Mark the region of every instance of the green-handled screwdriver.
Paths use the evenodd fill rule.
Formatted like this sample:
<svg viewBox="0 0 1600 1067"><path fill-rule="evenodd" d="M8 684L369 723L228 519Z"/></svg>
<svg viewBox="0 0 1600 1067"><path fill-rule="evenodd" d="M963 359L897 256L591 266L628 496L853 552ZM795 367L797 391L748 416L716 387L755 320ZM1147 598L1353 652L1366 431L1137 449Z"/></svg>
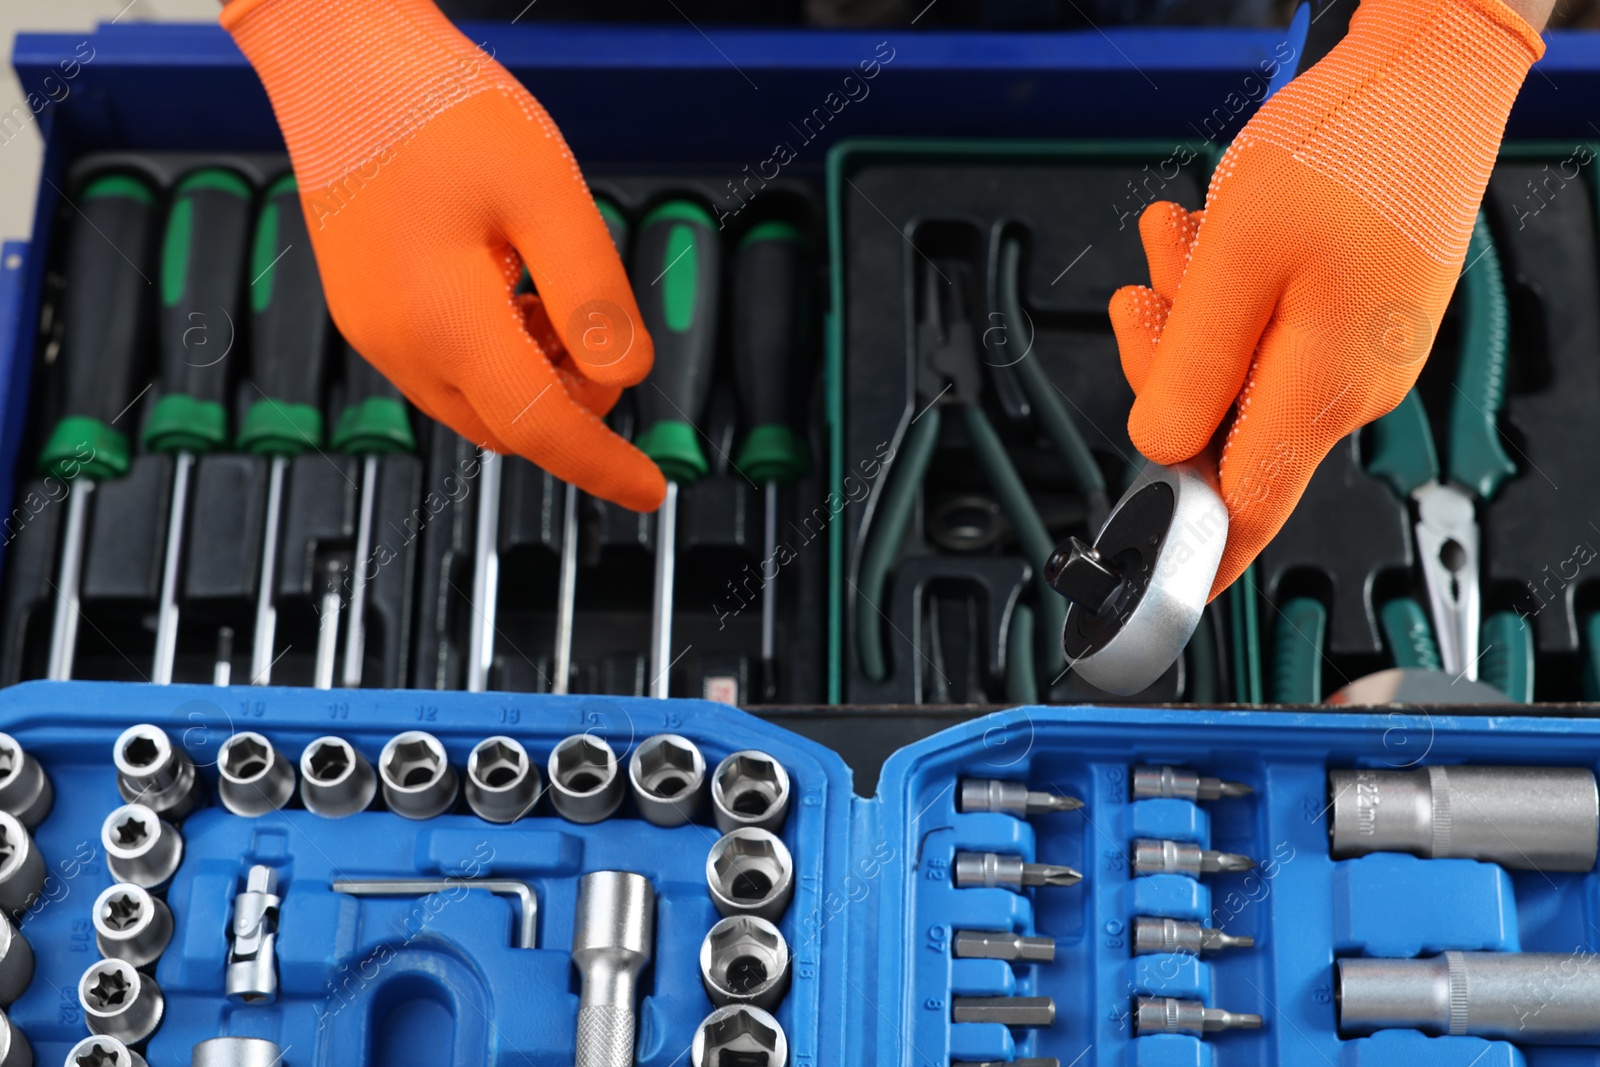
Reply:
<svg viewBox="0 0 1600 1067"><path fill-rule="evenodd" d="M271 457L251 662L251 684L269 684L275 647L277 556L286 476L292 456L322 447L324 430L321 400L326 358L333 331L293 175L285 175L268 187L252 244L250 293L253 383L258 396L246 413L237 441L240 450ZM337 625L337 617L324 610L321 626Z"/></svg>
<svg viewBox="0 0 1600 1067"><path fill-rule="evenodd" d="M63 386L62 415L43 447L39 462L42 473L72 482L60 556L46 676L57 681L71 678L79 612L79 591L89 502L96 482L124 476L132 463L128 439L113 424L137 398L134 389L146 339L147 303L157 224L156 195L142 179L126 173L110 173L90 181L75 205L78 219L68 238L62 311L63 331L56 359Z"/></svg>
<svg viewBox="0 0 1600 1067"><path fill-rule="evenodd" d="M650 664L650 695L665 698L669 690L678 496L680 484L692 484L710 469L694 424L706 402L714 359L720 276L720 249L712 217L700 206L684 199L659 204L641 223L634 256L633 287L655 349L655 363L647 379L634 390L642 430L635 444L659 466L667 480L666 498L657 516Z"/></svg>
<svg viewBox="0 0 1600 1067"><path fill-rule="evenodd" d="M160 279L161 301L159 344L162 395L154 407L142 438L151 451L175 455L175 465L165 545L152 682L171 684L179 629L178 584L181 571L189 486L197 454L222 448L227 440L227 404L231 362L227 357L234 350L249 239L252 189L236 172L210 167L190 174L176 186L163 241Z"/></svg>
<svg viewBox="0 0 1600 1067"><path fill-rule="evenodd" d="M801 232L786 222L770 221L756 225L740 242L734 279L733 342L734 370L744 418L749 429L734 461L745 476L764 487L765 519L761 568L762 590L761 658L763 694L769 702L776 695L776 591L779 488L808 473L809 457L805 439L791 427L797 393L795 373L801 367L809 337L811 262Z"/></svg>

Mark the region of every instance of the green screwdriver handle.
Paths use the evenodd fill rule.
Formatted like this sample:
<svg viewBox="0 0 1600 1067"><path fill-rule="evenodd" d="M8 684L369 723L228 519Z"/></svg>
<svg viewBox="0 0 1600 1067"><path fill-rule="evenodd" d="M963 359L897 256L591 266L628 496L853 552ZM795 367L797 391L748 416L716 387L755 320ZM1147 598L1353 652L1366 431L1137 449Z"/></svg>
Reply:
<svg viewBox="0 0 1600 1067"><path fill-rule="evenodd" d="M782 221L768 221L755 226L740 243L734 276L733 355L735 378L744 418L749 430L735 458L735 465L757 484L792 482L809 471L809 454L804 437L792 428L793 412L800 394L810 341L811 303L811 261L804 238L796 228Z"/></svg>
<svg viewBox="0 0 1600 1067"><path fill-rule="evenodd" d="M343 353L344 403L330 442L335 451L360 455L411 452L415 450L415 441L404 396L380 371L346 342Z"/></svg>
<svg viewBox="0 0 1600 1067"><path fill-rule="evenodd" d="M1458 283L1463 313L1460 361L1450 408L1448 459L1450 478L1483 499L1490 500L1503 482L1516 474L1516 467L1504 449L1496 420L1504 404L1508 354L1509 322L1508 304L1501 265L1485 218L1480 211L1472 232L1467 259L1468 267Z"/></svg>
<svg viewBox="0 0 1600 1067"><path fill-rule="evenodd" d="M1439 463L1426 411L1414 387L1393 411L1372 423L1368 431L1369 456L1366 467L1370 473L1387 481L1403 500L1424 485L1439 479Z"/></svg>

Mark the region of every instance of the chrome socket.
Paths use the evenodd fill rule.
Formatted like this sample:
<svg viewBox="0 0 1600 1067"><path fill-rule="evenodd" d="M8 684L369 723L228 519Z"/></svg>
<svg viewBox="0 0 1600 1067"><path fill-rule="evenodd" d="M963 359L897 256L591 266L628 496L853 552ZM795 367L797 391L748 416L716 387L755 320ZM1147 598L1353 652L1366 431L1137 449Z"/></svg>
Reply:
<svg viewBox="0 0 1600 1067"><path fill-rule="evenodd" d="M713 926L702 943L699 959L702 982L710 1000L718 1007L743 1003L769 1010L774 1009L789 987L791 953L778 927L756 915L734 915L722 919Z"/></svg>
<svg viewBox="0 0 1600 1067"><path fill-rule="evenodd" d="M118 1039L102 1035L95 1035L83 1039L73 1046L65 1058L63 1067L149 1067L143 1057Z"/></svg>
<svg viewBox="0 0 1600 1067"><path fill-rule="evenodd" d="M172 876L182 861L183 843L180 833L145 805L134 803L113 810L102 826L102 844L106 851L108 868L115 879L149 889L161 888Z"/></svg>
<svg viewBox="0 0 1600 1067"><path fill-rule="evenodd" d="M20 1029L4 1013L0 1013L0 1051L0 1067L33 1067L34 1059L31 1047Z"/></svg>
<svg viewBox="0 0 1600 1067"><path fill-rule="evenodd" d="M113 757L118 774L117 783L120 795L126 802L142 804L160 817L173 822L180 821L198 805L201 785L193 763L186 754L174 748L167 733L159 727L146 723L127 728L114 744Z"/></svg>
<svg viewBox="0 0 1600 1067"><path fill-rule="evenodd" d="M465 792L468 805L475 814L492 823L507 824L526 816L537 805L542 789L542 778L523 746L513 738L501 735L485 739L473 748L468 758Z"/></svg>
<svg viewBox="0 0 1600 1067"><path fill-rule="evenodd" d="M317 738L307 745L300 758L300 796L307 810L325 818L341 818L366 810L377 792L377 776L368 760L343 738L329 735Z"/></svg>
<svg viewBox="0 0 1600 1067"><path fill-rule="evenodd" d="M194 1046L191 1056L191 1067L280 1067L284 1053L277 1044L267 1039L244 1037L219 1037L203 1041Z"/></svg>
<svg viewBox="0 0 1600 1067"><path fill-rule="evenodd" d="M630 1067L635 1062L638 998L638 975L654 955L656 899L652 882L641 874L622 871L596 871L582 876L579 885L572 941L572 961L582 980L577 1021L576 1067Z"/></svg>
<svg viewBox="0 0 1600 1067"><path fill-rule="evenodd" d="M295 776L293 764L276 749L264 735L251 731L235 732L222 744L218 761L220 777L218 788L219 799L228 810L237 815L254 818L284 807L295 792Z"/></svg>
<svg viewBox="0 0 1600 1067"><path fill-rule="evenodd" d="M94 963L84 973L78 986L78 998L90 1032L115 1038L128 1044L137 1044L147 1038L159 1027L164 1015L164 996L152 976L142 973L125 960L103 959Z"/></svg>
<svg viewBox="0 0 1600 1067"><path fill-rule="evenodd" d="M45 865L30 835L16 817L7 812L0 811L0 911L12 915L22 911L31 905L43 888L46 875Z"/></svg>
<svg viewBox="0 0 1600 1067"><path fill-rule="evenodd" d="M34 972L35 960L30 944L8 919L0 915L0 1005L9 1005L21 996L28 986Z"/></svg>
<svg viewBox="0 0 1600 1067"><path fill-rule="evenodd" d="M277 873L273 868L259 864L250 867L247 873L245 889L235 896L230 931L231 938L227 959L225 994L231 1002L246 1004L269 1004L276 1001L278 994L275 949L281 903L279 895Z"/></svg>
<svg viewBox="0 0 1600 1067"><path fill-rule="evenodd" d="M36 759L30 754L9 734L0 733L0 809L13 814L23 826L31 831L49 814L54 798L53 786Z"/></svg>
<svg viewBox="0 0 1600 1067"><path fill-rule="evenodd" d="M791 790L788 772L774 757L756 750L743 750L731 754L718 765L712 777L712 800L715 825L724 833L744 827L775 831L782 827L789 806Z"/></svg>
<svg viewBox="0 0 1600 1067"><path fill-rule="evenodd" d="M383 796L390 810L403 817L418 820L428 819L448 811L454 804L458 790L458 779L441 741L425 731L406 731L397 735L386 744L380 756L379 767Z"/></svg>
<svg viewBox="0 0 1600 1067"><path fill-rule="evenodd" d="M702 806L706 768L703 755L694 743L677 734L659 734L646 739L635 748L629 760L629 779L633 795L642 817L654 825L666 827L679 826L693 821Z"/></svg>
<svg viewBox="0 0 1600 1067"><path fill-rule="evenodd" d="M98 949L105 958L121 959L138 967L146 966L160 957L170 941L173 931L173 917L165 902L152 896L145 888L131 883L121 883L109 887L98 896L93 909L93 921Z"/></svg>
<svg viewBox="0 0 1600 1067"><path fill-rule="evenodd" d="M701 1022L694 1035L691 1047L691 1060L693 1067L723 1067L730 1064L761 1064L765 1067L783 1067L787 1062L788 1047L785 1033L775 1018L765 1010L749 1005L740 1004L717 1008Z"/></svg>
<svg viewBox="0 0 1600 1067"><path fill-rule="evenodd" d="M588 733L566 737L551 752L547 765L551 801L558 814L572 822L583 824L595 823L611 816L621 804L625 788L614 751L603 739Z"/></svg>
<svg viewBox="0 0 1600 1067"><path fill-rule="evenodd" d="M727 833L711 846L706 865L708 887L715 907L721 916L752 914L770 921L778 920L789 905L793 892L794 870L791 854L782 841L770 831L754 828L742 828Z"/></svg>

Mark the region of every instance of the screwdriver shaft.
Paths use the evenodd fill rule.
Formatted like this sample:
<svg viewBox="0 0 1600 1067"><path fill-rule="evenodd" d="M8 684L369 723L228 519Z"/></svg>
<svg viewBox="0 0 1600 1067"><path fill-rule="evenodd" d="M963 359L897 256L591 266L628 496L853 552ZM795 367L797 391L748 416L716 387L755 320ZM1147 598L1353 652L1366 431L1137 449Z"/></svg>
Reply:
<svg viewBox="0 0 1600 1067"><path fill-rule="evenodd" d="M262 557L252 646L251 685L269 685L274 658L276 619L274 588L276 582L278 541L281 520L284 486L289 460L283 456L275 456L271 459L266 514L263 530Z"/></svg>
<svg viewBox="0 0 1600 1067"><path fill-rule="evenodd" d="M769 701L775 697L776 641L777 600L776 589L778 569L776 555L779 495L779 486L776 480L769 480L764 487L765 502L762 567L763 591L761 643L763 691ZM771 567L770 576L764 571Z"/></svg>
<svg viewBox="0 0 1600 1067"><path fill-rule="evenodd" d="M155 654L151 682L162 685L171 684L176 652L179 618L177 594L189 484L195 458L192 452L180 451L176 455L163 566L160 600L158 611Z"/></svg>
<svg viewBox="0 0 1600 1067"><path fill-rule="evenodd" d="M668 479L664 502L657 515L654 599L652 615L650 668L651 672L650 696L664 699L669 696L672 632L672 610L674 596L678 484Z"/></svg>
<svg viewBox="0 0 1600 1067"><path fill-rule="evenodd" d="M559 566L559 580L554 659L550 691L555 694L566 694L569 690L573 633L579 526L578 518L579 494L576 486L570 483L565 486L563 512L562 539Z"/></svg>
<svg viewBox="0 0 1600 1067"><path fill-rule="evenodd" d="M59 567L46 678L53 680L70 680L72 672L80 608L81 573L89 503L96 484L88 478L79 476L71 485Z"/></svg>
<svg viewBox="0 0 1600 1067"><path fill-rule="evenodd" d="M338 637L340 617L342 613L342 601L339 591L339 578L341 569L336 562L330 560L324 569L324 587L320 599L318 639L314 667L314 688L326 690L332 688L338 648Z"/></svg>
<svg viewBox="0 0 1600 1067"><path fill-rule="evenodd" d="M487 689L494 654L493 637L495 631L498 590L498 534L502 468L500 455L485 448L481 453L472 592L472 614L470 622L467 668L467 690L480 693Z"/></svg>
<svg viewBox="0 0 1600 1067"><path fill-rule="evenodd" d="M374 507L380 457L374 452L364 457L361 492L353 565L350 572L350 601L341 682L344 687L357 689L361 684L364 662L364 620Z"/></svg>
<svg viewBox="0 0 1600 1067"><path fill-rule="evenodd" d="M231 627L223 626L218 629L216 657L213 672L213 685L218 686L228 686L231 682L231 673L234 633Z"/></svg>

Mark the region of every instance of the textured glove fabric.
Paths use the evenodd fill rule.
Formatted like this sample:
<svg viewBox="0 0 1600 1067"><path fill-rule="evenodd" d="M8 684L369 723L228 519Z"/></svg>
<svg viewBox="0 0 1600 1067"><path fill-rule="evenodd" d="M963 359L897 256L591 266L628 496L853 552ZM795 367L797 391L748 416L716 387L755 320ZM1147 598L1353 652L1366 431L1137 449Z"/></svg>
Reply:
<svg viewBox="0 0 1600 1067"><path fill-rule="evenodd" d="M519 454L592 494L640 511L658 507L666 487L657 467L602 422L623 387L644 379L654 353L621 263L575 160L546 111L508 72L458 31L428 0L233 0L221 19L264 82L289 148L330 309L344 337L426 413L476 444L507 454ZM529 331L525 304L512 293L524 263L538 291L543 336Z"/></svg>
<svg viewBox="0 0 1600 1067"><path fill-rule="evenodd" d="M1276 93L1238 134L1212 177L1204 211L1190 212L1173 203L1152 203L1139 222L1153 284L1119 289L1109 307L1125 373L1137 396L1128 424L1133 443L1151 460L1168 465L1198 454L1233 412L1221 453L1221 487L1231 515L1228 543L1211 595L1229 586L1284 524L1320 461L1342 437L1396 407L1419 375L1464 262L1472 227L1516 93L1544 46L1535 32L1499 0L1362 0L1346 38L1320 62Z"/></svg>

